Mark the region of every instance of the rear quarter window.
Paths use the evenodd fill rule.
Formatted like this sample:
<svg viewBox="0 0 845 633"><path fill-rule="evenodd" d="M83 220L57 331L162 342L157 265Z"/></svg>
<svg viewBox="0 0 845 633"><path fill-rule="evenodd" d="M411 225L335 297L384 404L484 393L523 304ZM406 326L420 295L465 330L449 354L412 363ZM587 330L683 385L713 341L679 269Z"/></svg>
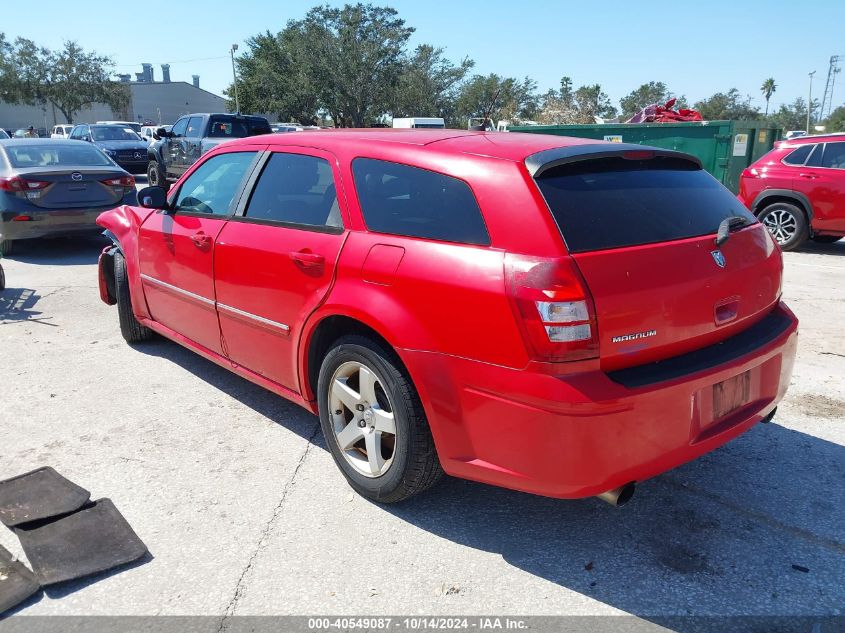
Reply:
<svg viewBox="0 0 845 633"><path fill-rule="evenodd" d="M809 156L815 145L811 144L807 144L797 148L783 158L783 163L790 165L803 165Z"/></svg>
<svg viewBox="0 0 845 633"><path fill-rule="evenodd" d="M469 186L462 180L424 169L381 160L358 158L352 162L353 175L364 220L369 230L382 233L475 245L489 246L490 239L480 208Z"/></svg>
<svg viewBox="0 0 845 633"><path fill-rule="evenodd" d="M684 239L715 233L723 219L732 216L743 216L753 223L757 220L735 197L708 173L689 161L668 157L657 157L646 160L633 160L614 157L566 164L544 171L536 181L560 230L570 252L577 253Z"/></svg>

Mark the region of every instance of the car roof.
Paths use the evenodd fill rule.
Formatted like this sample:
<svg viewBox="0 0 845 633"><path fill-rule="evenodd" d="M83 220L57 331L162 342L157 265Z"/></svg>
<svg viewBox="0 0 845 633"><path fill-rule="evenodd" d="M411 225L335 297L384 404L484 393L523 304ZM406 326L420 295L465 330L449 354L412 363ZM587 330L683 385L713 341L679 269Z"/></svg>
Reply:
<svg viewBox="0 0 845 633"><path fill-rule="evenodd" d="M388 147L392 144L417 147L445 154L468 154L521 162L528 156L547 149L605 143L599 140L529 133L480 132L450 129L412 129L392 128L354 129L307 130L295 135L263 135L250 137L227 143L226 147L257 145L268 145L272 147L295 146L313 147L329 150L336 148L350 149L375 143Z"/></svg>
<svg viewBox="0 0 845 633"><path fill-rule="evenodd" d="M845 132L841 132L839 133L833 133L814 135L806 135L783 140L782 143L788 143L790 146L795 145L799 145L824 141L834 139L840 139L845 140Z"/></svg>

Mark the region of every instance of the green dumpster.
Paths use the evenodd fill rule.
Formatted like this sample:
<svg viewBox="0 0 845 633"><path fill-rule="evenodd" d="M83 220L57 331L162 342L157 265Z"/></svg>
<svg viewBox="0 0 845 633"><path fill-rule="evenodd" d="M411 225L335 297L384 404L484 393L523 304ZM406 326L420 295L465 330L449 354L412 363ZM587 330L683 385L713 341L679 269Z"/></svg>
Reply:
<svg viewBox="0 0 845 633"><path fill-rule="evenodd" d="M733 121L722 120L698 122L573 125L539 125L510 127L509 131L558 135L648 145L686 152L700 159L704 168L734 193L738 192L740 174L743 169L772 149L775 141L781 138L782 130L764 121Z"/></svg>

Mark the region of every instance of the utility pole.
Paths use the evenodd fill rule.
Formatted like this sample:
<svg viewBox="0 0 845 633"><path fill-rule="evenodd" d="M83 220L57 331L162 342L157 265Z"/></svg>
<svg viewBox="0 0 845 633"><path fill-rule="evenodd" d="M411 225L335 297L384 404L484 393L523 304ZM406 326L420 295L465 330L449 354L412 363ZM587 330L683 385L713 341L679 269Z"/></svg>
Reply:
<svg viewBox="0 0 845 633"><path fill-rule="evenodd" d="M812 100L812 87L813 77L816 71L815 70L809 73L809 90L808 99L807 128L807 134L810 135L811 133L810 124L811 126Z"/></svg>
<svg viewBox="0 0 845 633"><path fill-rule="evenodd" d="M236 113L240 113L237 77L235 67L234 55L238 48L238 44L232 44L230 51L232 63L233 77L234 83L235 97Z"/></svg>

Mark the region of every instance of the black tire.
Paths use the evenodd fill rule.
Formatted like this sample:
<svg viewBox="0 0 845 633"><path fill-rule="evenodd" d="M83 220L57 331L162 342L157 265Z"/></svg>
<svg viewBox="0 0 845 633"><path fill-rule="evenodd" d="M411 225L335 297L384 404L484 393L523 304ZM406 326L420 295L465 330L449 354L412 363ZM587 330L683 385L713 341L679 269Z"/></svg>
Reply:
<svg viewBox="0 0 845 633"><path fill-rule="evenodd" d="M814 242L822 244L828 244L836 242L843 238L840 236L820 235L816 235L811 238Z"/></svg>
<svg viewBox="0 0 845 633"><path fill-rule="evenodd" d="M3 268L1 264L0 267L0 291L3 291L5 288L5 273Z"/></svg>
<svg viewBox="0 0 845 633"><path fill-rule="evenodd" d="M157 186L163 188L166 192L170 186L166 178L165 172L157 161L151 160L148 165L147 171L148 185L151 186Z"/></svg>
<svg viewBox="0 0 845 633"><path fill-rule="evenodd" d="M14 253L16 244L14 241L8 239L0 240L0 255L8 256Z"/></svg>
<svg viewBox="0 0 845 633"><path fill-rule="evenodd" d="M115 289L121 334L127 343L133 344L149 340L154 335L153 331L139 323L132 310L130 290L124 255L118 250L114 255L114 269Z"/></svg>
<svg viewBox="0 0 845 633"><path fill-rule="evenodd" d="M321 366L318 382L318 402L321 425L327 445L336 463L353 489L366 498L383 503L394 503L404 500L429 488L439 480L443 473L419 395L394 352L368 337L357 335L351 335L340 338L326 355ZM378 476L364 476L348 461L337 441L329 398L329 390L336 371L350 361L361 364L374 373L383 392L389 398L396 430L390 465Z"/></svg>
<svg viewBox="0 0 845 633"><path fill-rule="evenodd" d="M791 251L797 248L808 239L809 233L807 219L802 209L792 204L784 202L776 202L764 208L759 215L759 219L770 232L783 251Z"/></svg>

